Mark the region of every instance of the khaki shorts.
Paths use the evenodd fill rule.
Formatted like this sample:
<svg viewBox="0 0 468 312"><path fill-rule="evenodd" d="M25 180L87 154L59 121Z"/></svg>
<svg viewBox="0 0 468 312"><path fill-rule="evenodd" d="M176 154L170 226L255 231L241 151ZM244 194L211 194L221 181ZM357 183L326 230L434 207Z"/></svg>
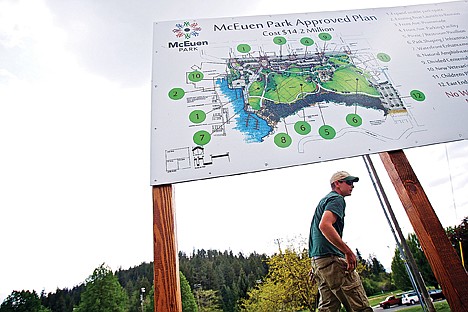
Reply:
<svg viewBox="0 0 468 312"><path fill-rule="evenodd" d="M317 281L320 294L319 311L325 311L336 312L340 310L341 304L343 304L347 311L373 311L370 306L359 276L355 270L351 272L346 270L347 264L346 259L335 256L330 256L317 259L312 259L312 268Z"/></svg>

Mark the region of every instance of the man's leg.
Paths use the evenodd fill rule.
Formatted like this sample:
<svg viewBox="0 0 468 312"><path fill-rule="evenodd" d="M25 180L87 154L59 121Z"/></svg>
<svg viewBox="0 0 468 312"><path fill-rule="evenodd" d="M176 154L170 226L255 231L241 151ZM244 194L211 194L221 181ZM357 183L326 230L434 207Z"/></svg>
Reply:
<svg viewBox="0 0 468 312"><path fill-rule="evenodd" d="M312 267L318 284L318 288L320 295L318 311L323 312L339 312L341 307L341 302L334 293L329 287L327 283L327 276L328 272L327 268L331 265L332 259L331 257L327 258L312 260Z"/></svg>
<svg viewBox="0 0 468 312"><path fill-rule="evenodd" d="M318 310L320 312L339 312L341 307L341 302L335 295L328 287L325 282L319 282L318 291L319 289L320 296Z"/></svg>
<svg viewBox="0 0 468 312"><path fill-rule="evenodd" d="M371 308L359 275L356 271L350 272L346 270L341 288L342 294L345 298L344 298L348 303L350 307L353 311L360 311L369 312L374 310ZM343 259L339 260L344 264L347 262Z"/></svg>
<svg viewBox="0 0 468 312"><path fill-rule="evenodd" d="M332 257L315 260L313 261L317 267L319 274L318 275L325 284L324 288L333 293L335 299L336 298L343 304L347 311L360 311L367 312L373 311L369 304L367 297L358 274L356 271L350 272L346 270L347 264L345 259L334 256L333 255Z"/></svg>

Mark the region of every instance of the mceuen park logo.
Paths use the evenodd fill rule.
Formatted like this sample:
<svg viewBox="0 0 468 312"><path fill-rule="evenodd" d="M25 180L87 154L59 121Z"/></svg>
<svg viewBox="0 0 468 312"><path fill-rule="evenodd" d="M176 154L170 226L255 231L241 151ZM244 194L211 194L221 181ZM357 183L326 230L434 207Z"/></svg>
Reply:
<svg viewBox="0 0 468 312"><path fill-rule="evenodd" d="M191 23L187 21L176 24L176 26L172 31L176 37L182 39L186 39L185 41L169 42L168 44L169 48L177 48L179 52L198 51L198 46L208 45L208 41L193 41L187 40L199 36L202 29L199 24L195 22Z"/></svg>
<svg viewBox="0 0 468 312"><path fill-rule="evenodd" d="M201 30L202 30L200 26L196 22L192 23L189 23L188 21L184 21L186 22L175 24L176 28L173 31L178 39L183 37L186 39L190 39L193 35L194 37L199 36Z"/></svg>

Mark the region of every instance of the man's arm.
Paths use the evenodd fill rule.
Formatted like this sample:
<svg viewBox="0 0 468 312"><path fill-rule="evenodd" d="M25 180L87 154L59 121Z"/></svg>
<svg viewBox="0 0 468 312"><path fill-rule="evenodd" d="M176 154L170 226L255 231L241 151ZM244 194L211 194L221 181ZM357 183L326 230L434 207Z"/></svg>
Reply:
<svg viewBox="0 0 468 312"><path fill-rule="evenodd" d="M333 212L326 210L323 215L320 223L319 228L326 239L344 253L346 258L347 264L348 262L347 270L352 271L356 268L357 262L356 257L353 252L346 244L341 238L338 233L333 226L337 219L337 216Z"/></svg>

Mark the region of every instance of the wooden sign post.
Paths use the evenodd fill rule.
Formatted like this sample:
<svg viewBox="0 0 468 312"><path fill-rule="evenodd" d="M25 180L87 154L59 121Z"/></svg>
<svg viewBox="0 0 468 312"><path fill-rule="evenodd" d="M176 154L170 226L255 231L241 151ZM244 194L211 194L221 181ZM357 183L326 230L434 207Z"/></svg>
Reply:
<svg viewBox="0 0 468 312"><path fill-rule="evenodd" d="M154 255L154 311L158 312L178 312L182 311L178 261L178 252L176 234L175 212L174 199L172 185L163 185L159 186L153 186L153 233Z"/></svg>
<svg viewBox="0 0 468 312"><path fill-rule="evenodd" d="M424 252L449 304L452 311L468 311L468 276L448 238L426 195L404 153L402 150L380 153L382 161L398 194Z"/></svg>

